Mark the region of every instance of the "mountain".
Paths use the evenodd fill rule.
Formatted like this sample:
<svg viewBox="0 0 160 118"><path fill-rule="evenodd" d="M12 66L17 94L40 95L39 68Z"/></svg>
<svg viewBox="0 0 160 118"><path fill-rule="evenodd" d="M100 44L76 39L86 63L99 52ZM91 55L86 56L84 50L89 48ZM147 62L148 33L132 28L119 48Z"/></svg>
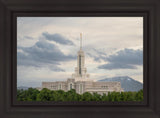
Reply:
<svg viewBox="0 0 160 118"><path fill-rule="evenodd" d="M31 87L22 86L17 87L18 90L22 90L20 89L26 90Z"/></svg>
<svg viewBox="0 0 160 118"><path fill-rule="evenodd" d="M140 91L138 90L143 89L143 83L137 81L127 76L121 76L117 77L107 78L100 80L97 81L103 81L107 82L108 80L108 82L112 81L116 81L121 82L121 86L124 90L125 91Z"/></svg>

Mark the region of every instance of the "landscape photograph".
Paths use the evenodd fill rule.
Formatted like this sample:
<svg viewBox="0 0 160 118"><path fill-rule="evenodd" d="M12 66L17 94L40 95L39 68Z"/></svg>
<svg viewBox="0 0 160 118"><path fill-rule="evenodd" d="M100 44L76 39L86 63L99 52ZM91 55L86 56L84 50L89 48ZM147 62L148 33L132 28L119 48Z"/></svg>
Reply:
<svg viewBox="0 0 160 118"><path fill-rule="evenodd" d="M143 101L143 17L17 17L17 101L90 101L106 101L110 102L125 101Z"/></svg>

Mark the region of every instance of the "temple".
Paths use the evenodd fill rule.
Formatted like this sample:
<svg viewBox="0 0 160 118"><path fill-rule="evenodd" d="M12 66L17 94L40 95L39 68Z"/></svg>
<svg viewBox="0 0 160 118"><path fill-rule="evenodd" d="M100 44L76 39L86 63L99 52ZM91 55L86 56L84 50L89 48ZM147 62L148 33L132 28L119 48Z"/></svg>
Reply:
<svg viewBox="0 0 160 118"><path fill-rule="evenodd" d="M51 90L62 90L67 91L73 89L75 89L77 93L82 94L86 92L102 94L100 95L104 94L102 93L108 94L108 92L114 92L112 91L120 92L124 90L121 87L121 83L119 82L106 82L94 81L91 79L90 78L89 74L87 74L87 68L85 66L85 55L83 50L82 49L82 32L80 35L80 48L77 54L77 67L75 68L75 72L76 73L72 74L71 78L66 79L66 81L47 82L42 82L42 86L41 89L46 88L50 89Z"/></svg>

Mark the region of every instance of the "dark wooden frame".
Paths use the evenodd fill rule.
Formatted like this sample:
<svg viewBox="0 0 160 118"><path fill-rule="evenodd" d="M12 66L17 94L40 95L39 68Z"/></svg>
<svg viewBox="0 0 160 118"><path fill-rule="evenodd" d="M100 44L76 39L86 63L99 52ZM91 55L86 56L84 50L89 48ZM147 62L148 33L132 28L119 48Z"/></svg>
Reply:
<svg viewBox="0 0 160 118"><path fill-rule="evenodd" d="M157 71L160 70L160 53L158 52L160 43L160 0L109 0L111 1L103 0L86 0L85 2L81 1L69 0L27 0L0 0L0 118L18 118L22 117L39 118L63 117L65 118L72 117L104 117L115 118L119 117L128 118L160 118L160 95L158 90L160 90L159 83L160 85L160 73ZM144 102L44 102L17 102L16 99L16 49L16 16L98 16L143 16L144 18Z"/></svg>

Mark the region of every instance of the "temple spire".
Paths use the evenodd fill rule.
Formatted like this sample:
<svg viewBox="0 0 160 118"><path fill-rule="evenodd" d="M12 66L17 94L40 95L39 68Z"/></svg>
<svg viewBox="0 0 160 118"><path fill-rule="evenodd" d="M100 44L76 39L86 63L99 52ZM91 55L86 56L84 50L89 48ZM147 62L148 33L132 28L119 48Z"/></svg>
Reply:
<svg viewBox="0 0 160 118"><path fill-rule="evenodd" d="M82 48L82 33L80 33L80 51Z"/></svg>

